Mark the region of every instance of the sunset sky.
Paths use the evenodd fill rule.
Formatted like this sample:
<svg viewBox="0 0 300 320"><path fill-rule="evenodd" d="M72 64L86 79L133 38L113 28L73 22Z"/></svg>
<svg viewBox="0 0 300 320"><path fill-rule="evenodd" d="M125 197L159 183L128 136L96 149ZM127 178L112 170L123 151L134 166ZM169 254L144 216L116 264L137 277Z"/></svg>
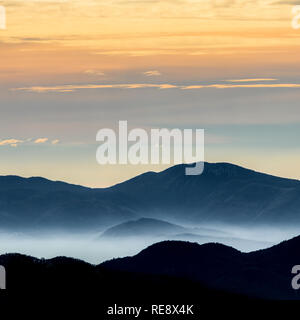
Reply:
<svg viewBox="0 0 300 320"><path fill-rule="evenodd" d="M127 120L132 128L202 128L206 130L206 160L213 162L230 162L276 175L300 179L300 31L292 28L292 8L300 4L300 0L124 0L34 0L18 1L0 0L0 4L6 8L7 28L0 31L0 175L14 174L25 176L38 176L96 187L108 186L149 170L162 170L164 166L99 166L96 161L96 132L103 127L115 128L120 120Z"/></svg>

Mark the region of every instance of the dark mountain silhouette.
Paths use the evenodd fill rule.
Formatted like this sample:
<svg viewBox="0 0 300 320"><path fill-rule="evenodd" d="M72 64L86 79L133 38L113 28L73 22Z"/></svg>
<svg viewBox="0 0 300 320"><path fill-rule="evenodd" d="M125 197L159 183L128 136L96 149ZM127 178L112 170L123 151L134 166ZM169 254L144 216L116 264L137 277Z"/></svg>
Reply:
<svg viewBox="0 0 300 320"><path fill-rule="evenodd" d="M300 244L300 236L268 249L250 253L243 253L233 248L215 243L201 245L194 243L175 241L168 241L155 244L145 249L135 256L111 260L95 266L76 259L61 257L47 260L16 254L9 254L0 256L0 263L7 269L7 289L13 291L28 288L37 292L46 292L53 289L58 291L74 289L78 292L93 292L101 290L107 299L136 299L143 298L153 300L153 294L157 298L167 297L180 299L184 301L197 298L198 301L213 301L217 298L228 299L240 299L255 298L280 300L291 299L300 299L300 293L292 289L291 284L292 277L291 270L294 265L299 264L300 258L299 248Z"/></svg>
<svg viewBox="0 0 300 320"><path fill-rule="evenodd" d="M180 220L203 221L208 222L215 221L233 223L300 223L300 181L286 179L260 173L227 163L205 163L205 168L203 174L199 176L185 176L186 165L179 165L168 169L160 173L147 173L113 187L113 190L125 192L130 196L138 195L139 201L143 203L143 210L153 216L176 217Z"/></svg>
<svg viewBox="0 0 300 320"><path fill-rule="evenodd" d="M134 199L129 199L129 196L123 195L119 192L112 192L108 189L92 189L60 182L56 182L41 178L24 178L12 176L0 176L0 224L1 228L8 228L21 229L28 228L35 229L36 227L43 228L60 228L64 229L73 228L82 228L94 226L98 228L102 225L107 226L121 221L125 221L136 216L137 211L134 204Z"/></svg>
<svg viewBox="0 0 300 320"><path fill-rule="evenodd" d="M220 222L242 224L293 224L300 223L300 182L296 180L284 179L260 173L227 163L219 163L215 164L205 163L204 173L199 176L185 176L186 165L178 165L159 173L149 172L110 188L102 189L92 189L68 184L61 182L55 182L40 178L31 178L27 179L13 176L0 176L0 224L2 228L50 228L101 228L143 217L174 221L199 223L204 222Z"/></svg>
<svg viewBox="0 0 300 320"><path fill-rule="evenodd" d="M216 312L216 308L213 312L209 306L225 304L227 306L245 303L252 306L255 300L241 295L210 288L192 280L164 275L159 275L111 270L102 266L94 266L79 260L62 257L46 260L15 254L0 256L0 263L6 267L7 275L7 290L0 291L0 300L2 316L6 310L10 317L16 313L23 317L29 312L31 319L38 312L39 319L54 313L51 318L63 318L70 319L71 315L77 316L82 313L82 319L92 318L96 315L100 319L107 319L107 308L116 304L123 306L142 306L146 309L151 310L151 304L183 304L194 305L195 316L189 315L188 319L199 319L199 312L203 318L206 311L211 318ZM154 316L150 314L141 314L140 319L153 319L166 318L163 316ZM171 319L182 319L182 316L172 315ZM113 316L108 318L114 319L119 317ZM132 316L124 319L136 318Z"/></svg>
<svg viewBox="0 0 300 320"><path fill-rule="evenodd" d="M127 237L145 237L149 236L153 237L158 236L174 235L188 230L178 225L172 224L168 222L160 220L147 218L142 218L140 219L126 222L115 226L110 228L103 233L100 237L110 237L114 238Z"/></svg>
<svg viewBox="0 0 300 320"><path fill-rule="evenodd" d="M165 275L187 279L198 282L207 287L228 292L267 299L300 299L300 293L292 289L291 284L292 277L291 272L293 266L299 264L300 258L299 245L300 247L300 237L298 237L268 249L250 253L243 253L233 248L216 243L212 243L201 245L193 243L174 241L168 241L155 244L142 251L137 256L111 260L103 263L102 266L110 270L122 271L155 275Z"/></svg>
<svg viewBox="0 0 300 320"><path fill-rule="evenodd" d="M221 243L228 246L239 248L244 248L247 252L255 250L269 247L275 243L266 241L262 241L251 239L241 238L229 236L224 236L216 234L212 235L206 234L204 231L199 234L191 233L181 233L174 235L166 235L165 237L161 237L160 240L176 240L192 242L196 242L200 244L215 242Z"/></svg>

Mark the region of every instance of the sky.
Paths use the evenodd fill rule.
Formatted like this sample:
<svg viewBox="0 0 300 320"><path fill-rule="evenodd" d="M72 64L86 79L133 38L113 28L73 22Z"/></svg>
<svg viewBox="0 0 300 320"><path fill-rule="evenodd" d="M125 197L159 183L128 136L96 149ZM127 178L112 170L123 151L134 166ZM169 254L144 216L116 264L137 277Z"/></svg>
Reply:
<svg viewBox="0 0 300 320"><path fill-rule="evenodd" d="M130 165L100 166L96 161L96 151L99 144L96 140L97 131L102 128L116 128L119 120L127 120L131 128L158 128L205 129L205 160L212 162L230 162L278 176L300 179L299 165L300 108L300 30L292 28L292 8L300 4L298 0L131 0L11 0L0 1L6 10L7 28L0 32L0 175L39 176L94 187L106 187L150 170L158 171L167 167L162 165Z"/></svg>

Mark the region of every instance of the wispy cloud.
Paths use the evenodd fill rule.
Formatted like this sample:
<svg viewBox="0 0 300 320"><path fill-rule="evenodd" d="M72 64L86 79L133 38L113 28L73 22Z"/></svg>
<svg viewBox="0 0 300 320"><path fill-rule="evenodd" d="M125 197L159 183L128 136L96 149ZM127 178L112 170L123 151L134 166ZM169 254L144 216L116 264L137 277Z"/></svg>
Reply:
<svg viewBox="0 0 300 320"><path fill-rule="evenodd" d="M24 142L22 140L14 139L8 139L0 141L0 146L4 146L9 145L15 147L20 143Z"/></svg>
<svg viewBox="0 0 300 320"><path fill-rule="evenodd" d="M42 144L47 142L48 140L48 138L39 138L35 140L34 143L37 144Z"/></svg>
<svg viewBox="0 0 300 320"><path fill-rule="evenodd" d="M143 83L121 84L92 84L72 85L50 86L39 86L16 88L11 90L41 93L57 92L60 93L71 92L82 89L142 89L146 88L161 89L178 89L183 90L202 89L209 88L220 89L243 88L300 88L300 83L251 83L255 80L252 81L235 81L238 82L252 82L250 83L242 83L240 84L236 83L228 84L220 83L212 84L208 84L182 85L165 83L161 84L147 84Z"/></svg>
<svg viewBox="0 0 300 320"><path fill-rule="evenodd" d="M251 78L247 79L237 79L225 80L223 81L230 82L257 82L272 81L276 81L279 79L271 78Z"/></svg>
<svg viewBox="0 0 300 320"><path fill-rule="evenodd" d="M144 75L149 77L156 76L160 76L161 74L160 72L156 70L151 70L153 71L149 71L143 72Z"/></svg>
<svg viewBox="0 0 300 320"><path fill-rule="evenodd" d="M181 89L186 90L198 89L209 88L222 89L241 88L300 88L300 84L296 84L288 83L286 84L283 83L279 84L223 84L203 85L193 85L181 87Z"/></svg>
<svg viewBox="0 0 300 320"><path fill-rule="evenodd" d="M36 92L40 93L47 92L71 92L80 89L110 89L108 88L117 89L133 89L148 88L167 89L174 88L178 88L178 86L177 85L169 84L151 84L137 83L133 83L131 84L104 84L106 85L100 84L99 85L95 84L71 85L53 86L40 86L26 87L13 89L13 90L22 91Z"/></svg>
<svg viewBox="0 0 300 320"><path fill-rule="evenodd" d="M90 75L103 76L106 74L103 72L98 70L90 69L89 70L85 70L84 73Z"/></svg>
<svg viewBox="0 0 300 320"><path fill-rule="evenodd" d="M59 139L56 139L51 142L54 146L55 145L57 144L61 141Z"/></svg>
<svg viewBox="0 0 300 320"><path fill-rule="evenodd" d="M36 145L47 143L49 140L49 138L38 138L34 139L30 138L25 138L22 140L14 138L9 138L11 139L6 139L0 140L0 147L3 146L7 146L16 147L20 145L20 144L25 145L29 145L38 144ZM51 144L54 145L58 144L60 141L59 139L55 139L51 141Z"/></svg>
<svg viewBox="0 0 300 320"><path fill-rule="evenodd" d="M280 1L275 1L271 4L276 5L300 5L300 0L284 0Z"/></svg>

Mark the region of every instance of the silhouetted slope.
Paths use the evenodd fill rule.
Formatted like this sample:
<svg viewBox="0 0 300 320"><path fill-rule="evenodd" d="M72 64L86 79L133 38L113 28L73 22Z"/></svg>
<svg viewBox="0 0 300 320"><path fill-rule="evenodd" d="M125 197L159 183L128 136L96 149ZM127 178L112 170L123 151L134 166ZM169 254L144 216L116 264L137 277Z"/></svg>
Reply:
<svg viewBox="0 0 300 320"><path fill-rule="evenodd" d="M64 228L97 228L125 222L145 216L164 220L169 219L186 222L220 222L245 224L254 223L269 223L291 224L300 223L300 182L271 176L226 163L210 164L206 162L204 172L201 176L185 176L186 165L178 165L159 173L150 172L110 188L104 189L92 189L68 184L61 182L55 182L40 178L31 178L27 179L14 176L0 176L0 224L2 228Z"/></svg>
<svg viewBox="0 0 300 320"><path fill-rule="evenodd" d="M299 236L289 240L281 243L270 248L249 253L249 257L254 260L262 266L268 266L273 267L276 271L280 272L284 272L289 269L289 273L292 266L300 264L300 236Z"/></svg>
<svg viewBox="0 0 300 320"><path fill-rule="evenodd" d="M105 297L116 299L145 298L153 300L153 295L157 298L167 294L170 298L185 299L193 299L196 293L197 299L210 300L217 297L225 299L247 296L255 298L278 299L300 299L300 294L291 288L292 275L291 270L294 265L300 264L299 237L268 249L246 254L227 246L214 243L200 245L193 243L174 241L161 242L151 246L132 257L111 260L96 266L91 265L80 260L62 257L47 260L34 258L17 254L9 254L0 256L0 264L5 266L7 271L7 286L9 290L19 290L23 288L40 291L57 290L84 290L88 292L100 291L105 293Z"/></svg>
<svg viewBox="0 0 300 320"><path fill-rule="evenodd" d="M185 176L186 165L178 165L159 173L147 173L116 186L112 189L124 192L131 196L138 195L139 201L143 203L143 210L149 215L169 217L176 217L180 220L201 221L209 222L213 221L233 223L289 223L300 222L300 181L280 178L260 173L227 163L205 163L205 168L203 174L199 176Z"/></svg>
<svg viewBox="0 0 300 320"><path fill-rule="evenodd" d="M40 177L23 178L18 176L0 176L0 190L5 191L10 190L15 191L19 188L23 190L38 190L42 191L43 190L47 192L54 191L82 191L90 189L79 185L74 185L59 181L53 181Z"/></svg>
<svg viewBox="0 0 300 320"><path fill-rule="evenodd" d="M45 260L17 254L8 254L0 256L0 264L5 266L7 274L7 289L10 295L27 292L25 296L23 293L19 299L23 301L34 294L34 300L29 302L36 304L40 299L48 305L54 301L56 296L63 295L62 301L67 301L73 296L79 300L78 303L94 302L91 306L101 308L105 302L116 303L129 303L133 304L142 303L153 303L157 298L161 301L180 301L180 303L191 303L201 298L201 303L208 302L212 303L216 300L227 301L247 301L247 297L206 287L197 282L192 280L164 275L144 274L132 272L126 272L108 269L102 266L94 266L79 260L65 257L58 257L53 259ZM14 308L19 302L15 299L11 301Z"/></svg>
<svg viewBox="0 0 300 320"><path fill-rule="evenodd" d="M242 253L232 248L218 244L210 244L200 245L193 243L169 241L156 244L144 250L136 256L104 262L102 266L114 270L158 275L159 274L185 278L193 280L211 288L257 297L271 299L296 299L300 298L300 294L291 288L291 282L292 278L291 271L293 266L299 263L300 259L300 254L299 250L294 252L286 262L285 258L289 255L291 249L293 249L300 240L296 238L272 248L251 253Z"/></svg>
<svg viewBox="0 0 300 320"><path fill-rule="evenodd" d="M200 245L193 243L178 241L167 241L155 244L142 251L137 256L132 257L117 259L103 263L103 265L108 266L126 267L135 272L142 270L145 272L168 274L173 272L180 276L189 276L189 274L194 277L195 273L191 268L191 266L195 266L206 269L213 274L215 267L219 268L220 264L223 265L224 261L228 260L237 263L241 256L240 252L234 249L221 244L210 244ZM199 274L201 274L201 270L199 270Z"/></svg>
<svg viewBox="0 0 300 320"><path fill-rule="evenodd" d="M64 228L62 229L93 227L98 228L102 225L106 226L135 217L133 199L123 195L119 192L111 192L108 190L103 190L91 189L59 182L50 181L42 178L29 178L29 179L12 176L0 176L0 224L1 228L9 228L20 229L29 228L33 229L40 228Z"/></svg>

